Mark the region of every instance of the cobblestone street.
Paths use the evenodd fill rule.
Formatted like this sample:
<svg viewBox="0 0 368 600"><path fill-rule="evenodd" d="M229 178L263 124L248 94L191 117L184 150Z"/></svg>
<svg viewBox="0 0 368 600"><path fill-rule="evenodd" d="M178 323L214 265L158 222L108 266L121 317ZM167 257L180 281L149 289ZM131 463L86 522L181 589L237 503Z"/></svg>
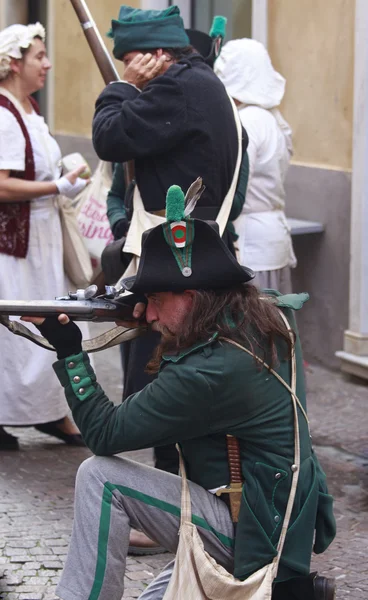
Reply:
<svg viewBox="0 0 368 600"><path fill-rule="evenodd" d="M67 447L63 444L31 429L8 429L20 437L21 452L1 452L0 457L0 596L5 600L54 600L56 586L65 557L72 524L74 479L78 465L91 454L87 449ZM368 536L368 458L367 419L368 385L358 380L349 380L338 373L330 372L315 366L309 366L307 370L308 390L308 405L315 448L329 477L330 490L335 496L335 509L338 526L337 538L325 555L313 558L313 569L337 579L338 589L337 600L363 600L368 598L368 571L367 560ZM146 585L170 559L169 553L150 557L128 557L124 599L137 598ZM99 381L113 400L119 401L122 386L117 385L121 379L118 349L113 349L96 356L96 368ZM127 453L130 457L152 465L151 450Z"/></svg>

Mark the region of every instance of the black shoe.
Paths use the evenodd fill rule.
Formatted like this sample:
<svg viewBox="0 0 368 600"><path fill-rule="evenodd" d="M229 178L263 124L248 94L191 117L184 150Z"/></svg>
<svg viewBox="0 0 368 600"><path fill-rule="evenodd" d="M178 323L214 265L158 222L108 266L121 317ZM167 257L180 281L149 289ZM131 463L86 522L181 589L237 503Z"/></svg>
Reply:
<svg viewBox="0 0 368 600"><path fill-rule="evenodd" d="M305 576L296 577L280 583L275 584L272 596L272 600L335 600L335 594L336 588L334 580L319 575L315 572Z"/></svg>
<svg viewBox="0 0 368 600"><path fill-rule="evenodd" d="M81 435L82 434L67 434L59 429L56 424L51 422L52 423L47 423L35 425L35 429L43 433L50 435L59 439L63 441L68 445L74 446L85 447L86 446Z"/></svg>
<svg viewBox="0 0 368 600"><path fill-rule="evenodd" d="M0 426L0 451L3 450L7 451L11 450L13 451L15 450L19 450L19 446L18 439L14 436L8 433Z"/></svg>
<svg viewBox="0 0 368 600"><path fill-rule="evenodd" d="M314 600L335 600L336 590L335 580L321 576L319 577L317 573L313 573L309 576L313 577Z"/></svg>

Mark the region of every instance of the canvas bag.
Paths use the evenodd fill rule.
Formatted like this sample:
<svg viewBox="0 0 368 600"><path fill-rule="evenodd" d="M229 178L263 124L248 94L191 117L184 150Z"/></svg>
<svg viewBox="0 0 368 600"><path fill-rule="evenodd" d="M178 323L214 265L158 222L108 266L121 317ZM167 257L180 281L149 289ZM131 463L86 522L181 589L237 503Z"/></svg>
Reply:
<svg viewBox="0 0 368 600"><path fill-rule="evenodd" d="M133 257L123 276L127 277L135 275L138 269L141 252L141 242L143 233L149 229L166 222L165 217L153 214L145 210L143 203L137 184L136 183L133 198L133 214L129 229L127 233L125 244L123 248L123 252L133 254ZM219 226L221 237L225 229L227 223L236 189L242 158L242 128L238 112L235 104L231 97L229 96L233 111L237 131L238 147L238 152L236 164L231 185L218 213L216 220Z"/></svg>
<svg viewBox="0 0 368 600"><path fill-rule="evenodd" d="M73 201L63 195L58 195L58 202L63 242L63 255L64 271L71 282L78 288L85 288L91 283L93 276L93 270L89 253L85 243L85 239L82 237L77 220L76 211L73 205Z"/></svg>
<svg viewBox="0 0 368 600"><path fill-rule="evenodd" d="M236 346L251 355L266 367L290 391L294 412L294 464L297 468L293 472L291 488L281 532L277 548L277 554L271 563L261 568L243 581L236 579L221 566L206 552L196 526L191 521L191 505L189 487L187 481L184 462L179 449L180 470L182 478L181 517L179 541L173 573L166 591L163 600L235 600L271 600L273 579L276 577L294 502L300 467L300 451L299 428L297 408L297 403L305 416L305 411L296 396L296 363L293 336L288 322L284 314L279 311L282 318L287 326L292 344L291 377L291 387L274 370L269 368L264 361L239 344L227 338L219 338Z"/></svg>
<svg viewBox="0 0 368 600"><path fill-rule="evenodd" d="M113 235L111 231L107 214L107 196L112 184L112 175L110 162L100 161L92 177L91 183L83 189L73 202L75 204L77 213L77 222L90 256L95 276L99 273L101 269L100 258L105 246L113 241Z"/></svg>

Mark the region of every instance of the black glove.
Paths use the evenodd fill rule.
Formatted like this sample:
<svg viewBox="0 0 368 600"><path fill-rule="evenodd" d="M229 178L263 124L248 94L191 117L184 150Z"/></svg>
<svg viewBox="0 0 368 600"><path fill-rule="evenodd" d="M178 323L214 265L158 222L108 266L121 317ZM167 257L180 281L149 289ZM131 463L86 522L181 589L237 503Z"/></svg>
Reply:
<svg viewBox="0 0 368 600"><path fill-rule="evenodd" d="M127 219L123 218L116 222L112 228L112 232L115 240L118 240L126 236L126 234L129 228L129 223Z"/></svg>
<svg viewBox="0 0 368 600"><path fill-rule="evenodd" d="M63 325L59 322L57 317L47 317L42 325L37 325L37 327L41 333L54 347L57 353L57 358L62 359L75 354L79 354L82 350L82 335L80 330L74 322L70 321L67 324Z"/></svg>

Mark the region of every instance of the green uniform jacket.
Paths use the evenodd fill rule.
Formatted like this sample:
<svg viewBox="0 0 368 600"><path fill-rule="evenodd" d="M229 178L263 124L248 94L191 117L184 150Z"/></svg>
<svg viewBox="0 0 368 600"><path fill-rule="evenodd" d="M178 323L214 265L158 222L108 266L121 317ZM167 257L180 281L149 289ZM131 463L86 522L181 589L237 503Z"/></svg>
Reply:
<svg viewBox="0 0 368 600"><path fill-rule="evenodd" d="M244 480L243 495L235 542L235 577L243 579L272 560L275 554L290 489L294 454L293 410L289 392L266 368L260 368L251 356L230 344L219 339L216 334L205 342L186 350L179 355L165 357L158 377L141 391L131 396L122 405L114 406L98 384L87 354L83 353L58 361L54 366L77 424L87 445L95 455L107 456L122 452L179 442L186 462L189 479L208 490L230 483L225 434L232 434L239 439ZM309 573L312 546L318 554L326 549L335 536L335 523L332 510L332 498L328 493L325 476L312 449L308 428L303 413L299 411L301 451L301 468L295 501L278 575L278 580ZM289 308L300 308L308 295L279 296L278 303L295 328L293 313ZM305 388L300 343L297 338L296 350L297 364L297 395L305 408ZM290 384L290 361L281 361L275 370Z"/></svg>

